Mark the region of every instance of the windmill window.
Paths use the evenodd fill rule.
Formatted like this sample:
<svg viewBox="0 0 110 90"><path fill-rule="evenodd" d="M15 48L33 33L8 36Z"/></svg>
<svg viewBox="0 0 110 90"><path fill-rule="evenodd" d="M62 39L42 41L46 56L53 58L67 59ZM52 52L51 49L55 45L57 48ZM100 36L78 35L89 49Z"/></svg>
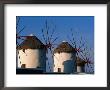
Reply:
<svg viewBox="0 0 110 90"><path fill-rule="evenodd" d="M60 54L59 50L58 53L59 54Z"/></svg>
<svg viewBox="0 0 110 90"><path fill-rule="evenodd" d="M20 60L20 55L19 58Z"/></svg>
<svg viewBox="0 0 110 90"><path fill-rule="evenodd" d="M25 68L26 66L26 64L23 64L22 63L21 68Z"/></svg>
<svg viewBox="0 0 110 90"><path fill-rule="evenodd" d="M21 60L20 63L21 65Z"/></svg>
<svg viewBox="0 0 110 90"><path fill-rule="evenodd" d="M24 54L25 53L25 49L23 49Z"/></svg>

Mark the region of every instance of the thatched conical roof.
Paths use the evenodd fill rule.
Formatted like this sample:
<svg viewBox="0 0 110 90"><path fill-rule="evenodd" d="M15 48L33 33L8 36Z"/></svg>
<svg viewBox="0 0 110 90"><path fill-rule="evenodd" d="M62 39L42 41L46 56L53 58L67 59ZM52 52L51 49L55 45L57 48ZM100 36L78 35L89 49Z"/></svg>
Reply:
<svg viewBox="0 0 110 90"><path fill-rule="evenodd" d="M62 42L62 43L58 45L58 46L54 51L54 53L59 53L63 52L72 53L70 52L76 53L75 48L74 48L67 42Z"/></svg>
<svg viewBox="0 0 110 90"><path fill-rule="evenodd" d="M16 48L19 49L41 49L45 48L45 45L35 36L30 36L26 37L26 39Z"/></svg>
<svg viewBox="0 0 110 90"><path fill-rule="evenodd" d="M77 66L84 66L86 63L84 60L79 57L78 56L76 60Z"/></svg>

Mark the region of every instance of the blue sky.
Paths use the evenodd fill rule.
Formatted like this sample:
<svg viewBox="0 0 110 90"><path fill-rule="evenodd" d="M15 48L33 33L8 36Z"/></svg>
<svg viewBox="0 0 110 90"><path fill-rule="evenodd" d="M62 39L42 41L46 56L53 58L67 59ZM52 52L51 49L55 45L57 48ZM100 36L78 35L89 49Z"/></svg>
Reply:
<svg viewBox="0 0 110 90"><path fill-rule="evenodd" d="M47 22L50 28L49 31L50 35L52 32L52 30L55 26L55 32L53 36L54 38L58 36L59 37L57 41L55 43L59 44L60 43L65 40L69 42L68 38L67 37L68 35L71 39L72 38L71 35L71 30L70 30L72 27L73 32L77 39L77 41L80 36L81 36L86 40L89 46L89 47L94 49L94 16L20 16L20 17L19 29L22 29L25 25L25 28L21 33L20 35L27 35L32 34L36 35L44 44L44 41L42 37L42 33L41 29L44 28L46 19L47 21ZM78 33L75 33L76 32Z"/></svg>
<svg viewBox="0 0 110 90"><path fill-rule="evenodd" d="M59 37L59 41L63 41L64 40L68 41L67 35L69 35L71 38L71 31L70 29L72 28L74 33L74 31L76 31L80 34L77 35L82 35L85 39L86 37L86 39L91 46L92 48L94 45L94 17L92 16L33 16L35 17L31 16L24 16L20 17L20 28L23 28L23 26L27 27L23 30L25 31L22 31L21 35L28 35L32 33L38 37L40 39L42 39L42 34L41 30L44 26L45 25L45 21L46 19L50 27L54 28L55 25L56 27L55 31L54 36L58 36ZM49 32L50 30L50 34L52 30L50 28Z"/></svg>

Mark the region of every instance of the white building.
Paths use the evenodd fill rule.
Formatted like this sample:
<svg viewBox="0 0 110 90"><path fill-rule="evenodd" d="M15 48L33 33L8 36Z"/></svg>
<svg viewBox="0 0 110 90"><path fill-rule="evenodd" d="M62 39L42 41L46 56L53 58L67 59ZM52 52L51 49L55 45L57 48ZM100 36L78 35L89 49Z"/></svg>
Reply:
<svg viewBox="0 0 110 90"><path fill-rule="evenodd" d="M85 73L85 66L86 62L80 58L78 56L77 58L77 72L80 73Z"/></svg>
<svg viewBox="0 0 110 90"><path fill-rule="evenodd" d="M76 71L76 52L74 48L67 42L63 41L54 51L54 57L53 55L54 59L54 72L71 73L77 72Z"/></svg>
<svg viewBox="0 0 110 90"><path fill-rule="evenodd" d="M18 45L17 51L18 55L17 53L18 57L17 55L18 60L17 58L18 62L18 68L35 68L45 71L46 69L46 50L44 45L36 36L32 36L32 35L28 37L26 37L26 38L20 45L19 47Z"/></svg>

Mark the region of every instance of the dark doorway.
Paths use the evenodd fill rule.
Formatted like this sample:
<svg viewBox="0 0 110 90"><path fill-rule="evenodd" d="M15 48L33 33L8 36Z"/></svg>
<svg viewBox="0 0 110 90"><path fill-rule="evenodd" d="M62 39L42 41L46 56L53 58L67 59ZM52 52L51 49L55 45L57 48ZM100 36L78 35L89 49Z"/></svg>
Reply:
<svg viewBox="0 0 110 90"><path fill-rule="evenodd" d="M22 63L21 68L25 68L26 66L26 64L23 64Z"/></svg>
<svg viewBox="0 0 110 90"><path fill-rule="evenodd" d="M61 68L58 68L58 72L61 72Z"/></svg>

